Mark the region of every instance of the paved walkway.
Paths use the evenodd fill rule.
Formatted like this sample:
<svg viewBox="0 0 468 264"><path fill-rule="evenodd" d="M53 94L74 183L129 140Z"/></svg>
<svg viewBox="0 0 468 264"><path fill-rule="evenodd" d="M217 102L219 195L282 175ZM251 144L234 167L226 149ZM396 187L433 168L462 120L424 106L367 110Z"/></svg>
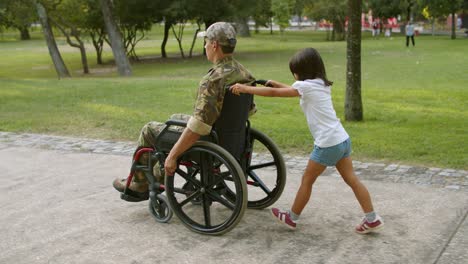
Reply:
<svg viewBox="0 0 468 264"><path fill-rule="evenodd" d="M381 232L368 235L354 234L354 225L360 221L362 214L351 190L332 169L326 172L327 177L320 177L314 186L313 199L304 211L296 231L292 232L272 219L268 210L247 210L240 222L234 229L222 236L205 236L190 231L174 216L168 224L155 223L148 211L148 202L130 203L122 201L110 183L117 176L122 176L128 172L135 143L106 141L30 134L0 133L0 234L0 263L34 264L38 263L129 264L179 263L274 264L290 263L363 264L385 263L392 264L464 264L468 258L468 196L466 171L356 162L356 169L371 192L376 207L385 220L385 227ZM300 182L304 164L303 157L286 157L288 168L288 178L285 190L275 206L283 208L290 206Z"/></svg>
<svg viewBox="0 0 468 264"><path fill-rule="evenodd" d="M430 168L404 165L392 163L388 164L382 163L373 163L354 161L354 167L357 174L364 180L373 180L397 183L408 183L420 185L428 185L450 189L464 191L468 191L468 171L464 170L460 170L436 168ZM0 148L11 147L28 147L64 151L119 155L131 156L135 149L135 142L120 142L79 138L55 136L36 134L21 134L6 132L0 132ZM302 173L307 163L307 158L303 157L284 155L285 160L289 171L295 173ZM335 168L328 168L322 176L340 177Z"/></svg>

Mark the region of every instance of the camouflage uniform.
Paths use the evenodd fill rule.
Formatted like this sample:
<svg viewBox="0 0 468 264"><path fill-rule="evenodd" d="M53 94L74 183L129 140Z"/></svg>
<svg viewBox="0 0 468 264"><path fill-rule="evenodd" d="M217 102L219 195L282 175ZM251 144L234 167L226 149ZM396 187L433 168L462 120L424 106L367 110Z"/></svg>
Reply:
<svg viewBox="0 0 468 264"><path fill-rule="evenodd" d="M156 138L159 134L166 126L166 124L154 121L152 121L143 126L138 141L138 149L145 147L152 147L156 145ZM156 178L158 182L164 182L164 172L161 167L157 161L153 168L153 174ZM173 114L169 119L188 121L191 115L181 114ZM139 174L135 174L134 181L137 182L146 182L145 174ZM140 164L148 164L148 153L144 153L141 157L139 161ZM181 132L185 129L182 127L175 126L168 129L173 129L177 131Z"/></svg>
<svg viewBox="0 0 468 264"><path fill-rule="evenodd" d="M148 123L142 128L138 141L138 146L139 148L144 147L151 147L156 145L156 138L158 135L166 126L164 123L156 122L157 121L152 121ZM188 121L190 117L190 115L182 114L174 114L172 115L171 115L170 119ZM175 130L182 132L184 128L182 127L174 127Z"/></svg>
<svg viewBox="0 0 468 264"><path fill-rule="evenodd" d="M204 76L200 83L196 102L193 115L189 120L187 126L189 128L194 132L200 135L205 135L209 134L213 125L219 116L220 115L223 104L224 95L230 86L236 83L247 83L252 84L255 80L251 74L238 62L230 56L227 56L221 60L217 61L213 68L209 70L207 75Z"/></svg>

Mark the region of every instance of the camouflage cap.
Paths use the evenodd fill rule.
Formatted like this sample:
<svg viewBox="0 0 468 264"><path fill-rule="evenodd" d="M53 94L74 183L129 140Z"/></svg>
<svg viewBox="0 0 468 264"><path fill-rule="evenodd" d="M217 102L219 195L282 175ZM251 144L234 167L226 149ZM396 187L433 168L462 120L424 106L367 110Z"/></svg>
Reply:
<svg viewBox="0 0 468 264"><path fill-rule="evenodd" d="M206 30L205 37L211 40L213 40L218 41L221 46L234 47L236 46L236 32L232 25L228 23L224 22L217 22L213 24Z"/></svg>

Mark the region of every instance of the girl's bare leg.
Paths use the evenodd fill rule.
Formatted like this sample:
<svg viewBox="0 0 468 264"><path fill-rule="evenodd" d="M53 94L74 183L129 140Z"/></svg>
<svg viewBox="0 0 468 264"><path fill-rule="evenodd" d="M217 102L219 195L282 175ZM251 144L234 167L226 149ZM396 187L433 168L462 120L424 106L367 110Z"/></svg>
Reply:
<svg viewBox="0 0 468 264"><path fill-rule="evenodd" d="M349 156L340 160L336 165L336 167L343 179L352 189L358 201L364 212L364 213L368 213L374 211L370 195L367 189L360 181L356 175L355 175L352 163L352 160Z"/></svg>
<svg viewBox="0 0 468 264"><path fill-rule="evenodd" d="M302 178L302 181L299 189L296 195L293 205L291 209L294 214L300 215L302 211L308 202L310 198L312 190L312 186L315 181L320 174L326 169L326 166L320 164L312 160L309 160L308 164Z"/></svg>

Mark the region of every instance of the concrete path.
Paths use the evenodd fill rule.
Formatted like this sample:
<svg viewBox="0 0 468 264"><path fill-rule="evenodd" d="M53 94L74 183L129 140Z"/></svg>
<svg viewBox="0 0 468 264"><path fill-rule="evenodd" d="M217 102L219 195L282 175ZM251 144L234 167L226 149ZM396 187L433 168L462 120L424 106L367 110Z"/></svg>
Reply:
<svg viewBox="0 0 468 264"><path fill-rule="evenodd" d="M413 167L397 172L403 166L398 164L396 169L388 169L392 164L377 165L355 162L361 177L371 193L377 210L384 218L386 226L380 233L365 235L354 234L353 228L363 217L352 192L332 170L317 180L311 201L301 217L300 225L296 231L290 231L272 219L267 210L247 210L239 225L226 235L216 237L206 236L191 232L175 217L167 224L156 223L149 214L147 202L129 203L122 201L110 184L116 176L125 176L129 171L131 152L121 151L94 153L84 147L80 149L64 149L50 146L79 141L83 147L90 140L46 136L55 140L54 144L31 143L32 138L41 138L41 135L0 133L0 232L3 236L0 242L0 263L240 263L449 263L468 263L468 191L465 184L468 179L466 171L434 169L431 177L425 175L431 169L426 169L421 179L403 181L405 177L416 171ZM284 193L275 206L286 208L291 205L302 174L296 159L289 157L288 182ZM441 176L453 180L450 184L441 184ZM390 180L386 177L391 170L395 177ZM116 148L122 143L108 142ZM449 176L438 175L444 170ZM432 183L435 174L439 181Z"/></svg>

